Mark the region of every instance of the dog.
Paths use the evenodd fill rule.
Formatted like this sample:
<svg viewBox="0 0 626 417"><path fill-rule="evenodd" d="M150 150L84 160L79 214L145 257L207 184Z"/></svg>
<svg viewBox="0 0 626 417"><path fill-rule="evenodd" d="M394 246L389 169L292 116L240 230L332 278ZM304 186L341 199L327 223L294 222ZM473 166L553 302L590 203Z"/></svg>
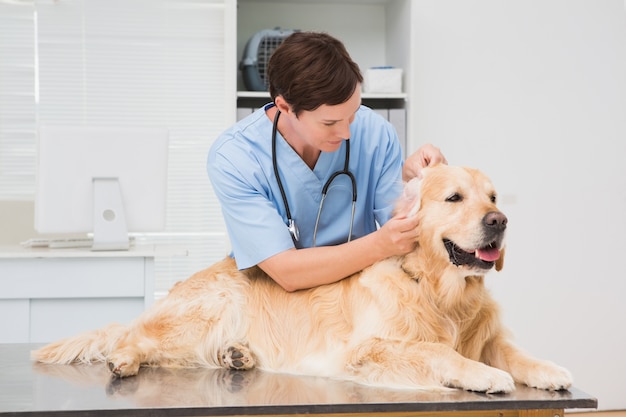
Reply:
<svg viewBox="0 0 626 417"><path fill-rule="evenodd" d="M508 219L496 206L497 193L488 177L476 169L442 164L424 169L422 179L407 182L395 209L419 216L419 234L414 252L383 260L336 283L288 293L257 267L240 271L229 257L175 285L169 293L127 326L117 324L52 343L32 352L33 360L44 363L105 362L114 377L121 378L135 376L143 366L157 367L220 368L247 370L254 368L273 372L326 377L353 381L360 384L405 389L445 390L453 388L489 393L510 393L517 383L547 390L564 390L572 385L572 377L569 371L551 362L536 359L515 346L508 331L501 322L498 305L484 285L485 273L503 267L505 235Z"/></svg>

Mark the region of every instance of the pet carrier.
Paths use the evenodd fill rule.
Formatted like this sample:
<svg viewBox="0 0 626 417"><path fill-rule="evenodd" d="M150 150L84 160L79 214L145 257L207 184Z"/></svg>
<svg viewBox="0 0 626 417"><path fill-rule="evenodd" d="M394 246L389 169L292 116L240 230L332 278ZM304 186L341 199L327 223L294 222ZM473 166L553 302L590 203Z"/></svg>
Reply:
<svg viewBox="0 0 626 417"><path fill-rule="evenodd" d="M245 47L239 67L241 71L244 84L247 90L252 91L267 91L268 87L268 82L266 74L267 65L270 57L273 52L283 41L287 37L297 30L283 30L279 28L262 30L254 34L248 41Z"/></svg>

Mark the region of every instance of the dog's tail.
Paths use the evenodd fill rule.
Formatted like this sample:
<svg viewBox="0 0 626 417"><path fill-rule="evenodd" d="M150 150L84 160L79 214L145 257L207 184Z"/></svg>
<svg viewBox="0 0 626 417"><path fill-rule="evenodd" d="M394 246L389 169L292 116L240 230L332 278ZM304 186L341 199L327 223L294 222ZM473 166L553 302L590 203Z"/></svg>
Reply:
<svg viewBox="0 0 626 417"><path fill-rule="evenodd" d="M118 340L128 331L128 327L120 324L112 324L104 328L84 333L54 342L31 352L31 359L39 362L51 364L88 363L95 362L104 362Z"/></svg>

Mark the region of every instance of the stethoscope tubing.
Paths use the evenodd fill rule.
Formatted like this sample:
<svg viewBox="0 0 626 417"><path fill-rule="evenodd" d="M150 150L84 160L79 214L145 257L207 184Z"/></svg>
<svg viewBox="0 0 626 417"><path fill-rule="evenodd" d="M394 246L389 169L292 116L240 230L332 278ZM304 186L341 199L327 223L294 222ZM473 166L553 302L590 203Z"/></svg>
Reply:
<svg viewBox="0 0 626 417"><path fill-rule="evenodd" d="M299 240L299 230L295 222L292 217L282 182L279 174L276 153L276 146L277 128L280 112L278 109L273 121L272 138L272 160L274 173L285 208L287 219L287 226L295 245Z"/></svg>
<svg viewBox="0 0 626 417"><path fill-rule="evenodd" d="M322 195L316 219L313 236L313 247L316 247L316 238L321 215L328 190L333 181L340 175L347 175L351 181L352 191L351 219L347 241L351 241L356 208L357 192L356 178L349 170L350 146L349 138L347 139L346 146L346 152L343 170L334 172L325 183L322 189ZM278 120L281 113L278 109L273 120L272 137L272 160L274 173L282 198L287 218L287 225L295 245L299 240L299 230L291 214L283 184L278 171L278 166L276 154L276 143Z"/></svg>

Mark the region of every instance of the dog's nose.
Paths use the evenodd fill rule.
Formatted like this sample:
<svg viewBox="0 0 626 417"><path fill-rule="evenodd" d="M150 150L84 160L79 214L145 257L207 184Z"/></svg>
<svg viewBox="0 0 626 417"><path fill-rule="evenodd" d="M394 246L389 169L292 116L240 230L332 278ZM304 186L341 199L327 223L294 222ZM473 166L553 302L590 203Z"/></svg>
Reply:
<svg viewBox="0 0 626 417"><path fill-rule="evenodd" d="M486 214L483 219L483 224L488 228L495 230L501 231L505 229L508 221L507 217L502 213L498 211L493 211Z"/></svg>

